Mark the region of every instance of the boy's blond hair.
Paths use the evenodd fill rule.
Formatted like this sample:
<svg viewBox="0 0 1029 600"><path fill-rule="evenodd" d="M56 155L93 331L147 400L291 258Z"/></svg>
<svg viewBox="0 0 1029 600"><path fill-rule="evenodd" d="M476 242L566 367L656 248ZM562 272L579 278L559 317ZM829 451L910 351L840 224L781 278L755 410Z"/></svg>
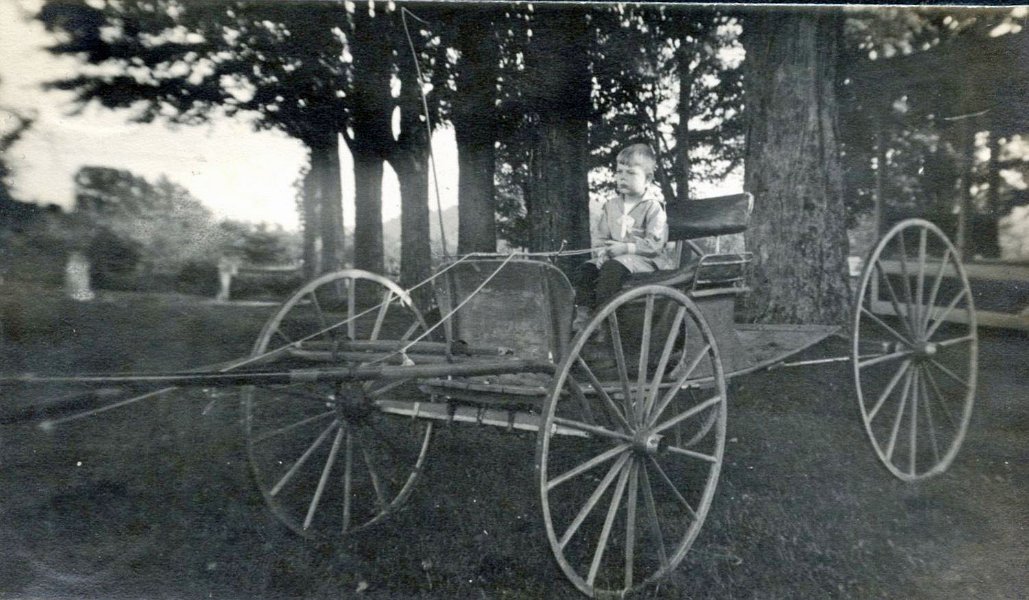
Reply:
<svg viewBox="0 0 1029 600"><path fill-rule="evenodd" d="M643 143L634 143L622 149L617 156L616 162L622 164L630 164L635 163L642 167L650 180L653 180L657 161L655 153L649 144Z"/></svg>

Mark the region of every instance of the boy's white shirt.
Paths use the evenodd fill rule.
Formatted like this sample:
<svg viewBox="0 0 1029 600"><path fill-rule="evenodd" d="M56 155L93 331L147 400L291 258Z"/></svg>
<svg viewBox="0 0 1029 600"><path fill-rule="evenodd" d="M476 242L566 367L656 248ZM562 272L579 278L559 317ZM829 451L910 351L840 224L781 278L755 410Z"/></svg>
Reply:
<svg viewBox="0 0 1029 600"><path fill-rule="evenodd" d="M663 206L665 201L659 189L651 183L641 197L630 203L623 195L616 196L603 205L601 210L608 215L609 220L608 224L610 236L618 241L624 241L631 233L632 228L636 225L636 218L628 214L642 205L652 201L656 201ZM633 263L650 260L635 256L637 252L636 243L628 242L628 255L619 256L619 262L627 263ZM598 250L594 255L593 262L599 266L608 259L602 250ZM617 212L607 212L609 208L608 203L614 200L620 201L622 210ZM616 214L620 223L616 225L610 222Z"/></svg>

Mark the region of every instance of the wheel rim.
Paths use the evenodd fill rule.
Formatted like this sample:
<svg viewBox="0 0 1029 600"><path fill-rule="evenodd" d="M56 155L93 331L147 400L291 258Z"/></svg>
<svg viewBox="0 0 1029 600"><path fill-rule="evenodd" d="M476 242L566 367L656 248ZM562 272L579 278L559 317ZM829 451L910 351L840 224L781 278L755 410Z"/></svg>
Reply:
<svg viewBox="0 0 1029 600"><path fill-rule="evenodd" d="M974 401L977 372L977 335L974 303L968 279L954 246L937 226L927 221L916 219L899 222L879 241L864 269L854 312L852 358L855 385L864 426L879 460L893 475L908 481L932 476L946 471L959 450L967 430Z"/></svg>
<svg viewBox="0 0 1029 600"><path fill-rule="evenodd" d="M242 388L247 454L256 483L270 508L283 523L304 537L331 538L355 532L382 520L402 505L424 465L432 432L432 422L396 419L378 411L375 403L414 392L412 381L372 381L349 383L303 383ZM307 284L282 305L264 327L251 353L277 368L365 364L383 355L354 352L340 346L344 341L401 341L415 338L427 329L423 318L400 287L381 276L355 269L325 275Z"/></svg>
<svg viewBox="0 0 1029 600"><path fill-rule="evenodd" d="M647 286L624 293L608 304L574 340L569 355L562 361L544 411L537 452L537 463L544 521L552 551L565 574L581 591L591 596L620 596L653 583L670 573L682 561L699 532L710 507L722 463L726 428L726 384L715 341L697 306L681 292L660 286ZM628 305L643 310L639 339L624 339L618 327ZM610 337L605 346L613 367L604 366L604 350L597 357L584 350L592 333L604 327ZM661 305L673 306L670 319L654 319Z"/></svg>

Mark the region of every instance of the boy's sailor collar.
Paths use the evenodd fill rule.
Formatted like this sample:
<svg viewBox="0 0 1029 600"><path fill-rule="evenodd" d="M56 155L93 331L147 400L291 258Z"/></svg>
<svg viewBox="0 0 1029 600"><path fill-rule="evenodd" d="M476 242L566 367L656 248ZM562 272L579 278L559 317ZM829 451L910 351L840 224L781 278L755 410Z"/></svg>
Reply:
<svg viewBox="0 0 1029 600"><path fill-rule="evenodd" d="M664 196L656 186L649 185L640 200L634 203L630 211L632 211L641 206L648 206L651 202L655 202L664 207ZM621 204L624 213L627 203L623 195L620 194L616 196Z"/></svg>

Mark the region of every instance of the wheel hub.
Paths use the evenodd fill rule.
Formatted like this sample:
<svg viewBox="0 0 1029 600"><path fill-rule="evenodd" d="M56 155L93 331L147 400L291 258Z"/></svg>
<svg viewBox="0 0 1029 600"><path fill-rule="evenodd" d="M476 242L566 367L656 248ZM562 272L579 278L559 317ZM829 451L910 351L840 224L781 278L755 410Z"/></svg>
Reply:
<svg viewBox="0 0 1029 600"><path fill-rule="evenodd" d="M350 385L340 385L333 396L334 400L333 406L339 418L347 423L357 423L366 420L373 411L372 401L361 387Z"/></svg>
<svg viewBox="0 0 1029 600"><path fill-rule="evenodd" d="M917 358L923 359L929 359L935 356L938 351L938 344L926 341L916 344L914 347L914 351Z"/></svg>
<svg viewBox="0 0 1029 600"><path fill-rule="evenodd" d="M634 441L634 449L638 452L643 454L656 455L662 454L666 451L668 443L663 435L656 433L640 433Z"/></svg>

